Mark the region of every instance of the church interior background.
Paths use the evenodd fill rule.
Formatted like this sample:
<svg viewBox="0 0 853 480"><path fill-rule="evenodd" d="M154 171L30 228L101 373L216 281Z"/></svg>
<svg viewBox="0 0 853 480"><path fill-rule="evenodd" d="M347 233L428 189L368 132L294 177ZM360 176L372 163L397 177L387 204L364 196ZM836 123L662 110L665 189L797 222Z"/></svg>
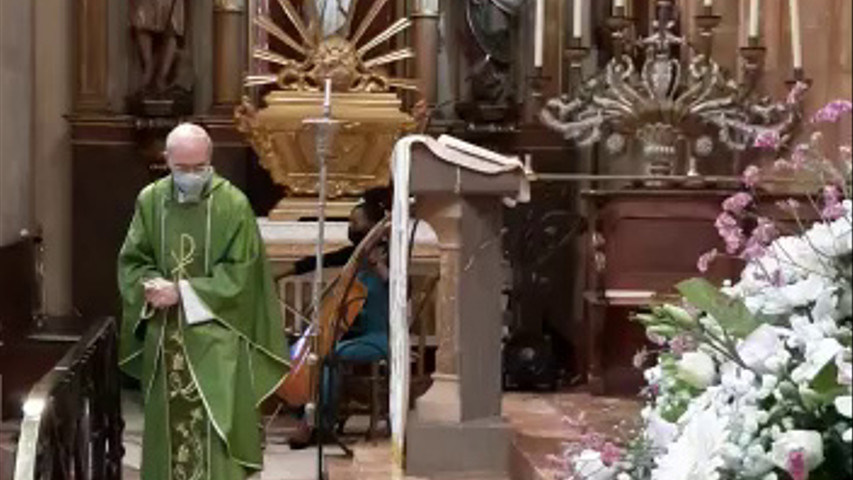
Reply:
<svg viewBox="0 0 853 480"><path fill-rule="evenodd" d="M566 444L598 443L604 453L627 452L649 390L642 368L655 365L656 339L634 315L662 302L679 302L680 281L701 276L716 284L739 279L748 255L722 255L701 273L696 264L706 252L727 250L719 222L725 200L744 190L742 172L756 166L771 170L809 139L817 117L835 116L822 130L824 145L849 147L853 65L853 1L839 0L345 0L324 7L310 0L147 0L168 5L176 36L142 33L135 3L111 0L0 0L0 478L139 478L141 423L138 389L116 370L115 345L120 303L115 262L140 188L169 173L161 154L168 131L185 120L204 126L213 140L215 170L245 192L254 210L274 272L284 272L300 258L314 255L318 236L318 155L327 156L325 250L346 246L346 218L362 192L391 184L393 145L410 133L438 140L412 148L411 194L421 226L412 236L409 266L411 342L410 408L401 458L392 445L387 362L350 372L354 401L340 446L326 447L324 467L330 479L405 478L765 478L778 476L665 476L620 475L604 454L595 473ZM265 479L316 479L317 448L291 452L286 440L293 426L275 402L265 405ZM804 201L821 188L785 171L753 200L762 217L781 218L788 197ZM295 339L307 328L301 312L311 303L311 276L278 279L286 334ZM304 121L322 117L325 80L330 79L331 116L340 124L332 134ZM850 360L850 313L840 321L839 379ZM493 176L458 166L468 160L502 162L518 167ZM780 221L789 227L827 220L819 213ZM838 460L827 446L813 479L834 459L850 468L850 456ZM802 478L785 465L769 465L780 478ZM835 398L850 399L849 370ZM775 138L776 151L760 145L767 136Z"/></svg>

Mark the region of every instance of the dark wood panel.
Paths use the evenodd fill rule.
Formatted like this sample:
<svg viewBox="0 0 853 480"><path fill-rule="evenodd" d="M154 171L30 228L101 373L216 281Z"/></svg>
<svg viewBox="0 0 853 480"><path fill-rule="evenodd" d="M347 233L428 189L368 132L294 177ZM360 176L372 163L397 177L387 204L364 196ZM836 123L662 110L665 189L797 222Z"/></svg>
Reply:
<svg viewBox="0 0 853 480"><path fill-rule="evenodd" d="M3 388L2 409L4 420L20 417L23 403L33 384L54 367L71 346L67 343L40 342L21 338L12 345L7 345L0 347L0 374L3 378Z"/></svg>
<svg viewBox="0 0 853 480"><path fill-rule="evenodd" d="M36 295L35 284L35 255L33 242L27 238L9 245L0 247L0 344L7 343L21 335L30 328Z"/></svg>
<svg viewBox="0 0 853 480"><path fill-rule="evenodd" d="M117 314L119 305L116 281L116 257L132 215L136 195L153 178L153 173L141 159L131 144L121 145L76 145L73 149L72 184L72 295L75 308L84 315L89 316Z"/></svg>
<svg viewBox="0 0 853 480"><path fill-rule="evenodd" d="M602 237L604 244L598 249L605 257L604 271L598 271L593 260L588 258L588 302L586 312L587 364L591 387L598 393L625 395L636 394L643 384L642 372L632 366L633 355L647 344L643 327L630 321L631 313L643 308L641 299L636 304L620 306L609 304L604 295L607 290L629 290L652 291L660 294L673 293L675 284L685 279L701 275L696 266L697 259L703 253L713 248L724 249L714 225L715 218L720 214L722 200L732 193L727 191L676 191L626 190L606 192L586 192L585 197L591 208L591 229ZM739 261L721 258L705 276L718 281L736 276L742 265Z"/></svg>

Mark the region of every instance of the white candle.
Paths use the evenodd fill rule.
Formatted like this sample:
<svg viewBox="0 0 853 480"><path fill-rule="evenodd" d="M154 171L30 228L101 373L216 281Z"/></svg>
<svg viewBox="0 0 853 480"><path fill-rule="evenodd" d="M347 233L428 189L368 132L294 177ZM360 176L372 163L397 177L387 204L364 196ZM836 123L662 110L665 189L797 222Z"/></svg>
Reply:
<svg viewBox="0 0 853 480"><path fill-rule="evenodd" d="M706 7L712 7L713 5L713 0L703 0L703 5Z"/></svg>
<svg viewBox="0 0 853 480"><path fill-rule="evenodd" d="M750 0L749 17L749 31L748 36L751 38L759 38L759 0Z"/></svg>
<svg viewBox="0 0 853 480"><path fill-rule="evenodd" d="M796 69L801 69L803 65L802 60L802 50L800 24L799 8L799 4L798 0L789 0L789 6L791 29L791 44L793 60L793 67Z"/></svg>
<svg viewBox="0 0 853 480"><path fill-rule="evenodd" d="M583 7L582 0L573 0L573 26L572 33L573 37L577 39L581 39L583 35L582 23L583 17Z"/></svg>
<svg viewBox="0 0 853 480"><path fill-rule="evenodd" d="M331 88L332 84L330 78L326 78L325 81L324 105L325 108L329 108L331 105Z"/></svg>
<svg viewBox="0 0 853 480"><path fill-rule="evenodd" d="M615 0L613 6L615 11L616 8L624 8L625 6L625 0Z"/></svg>
<svg viewBox="0 0 853 480"><path fill-rule="evenodd" d="M536 0L535 24L534 41L534 66L538 68L543 66L544 53L543 49L544 45L544 33L545 13L544 0Z"/></svg>

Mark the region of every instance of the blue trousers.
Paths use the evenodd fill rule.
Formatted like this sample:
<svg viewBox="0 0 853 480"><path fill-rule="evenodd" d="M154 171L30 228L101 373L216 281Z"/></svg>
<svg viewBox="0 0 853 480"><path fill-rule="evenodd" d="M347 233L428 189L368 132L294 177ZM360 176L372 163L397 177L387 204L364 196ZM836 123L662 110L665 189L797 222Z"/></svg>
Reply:
<svg viewBox="0 0 853 480"><path fill-rule="evenodd" d="M387 358L388 354L388 337L383 334L370 333L363 335L342 340L337 344L335 350L334 361L357 363L372 363ZM340 387L340 380L336 366L328 362L324 365L323 384L321 391L323 408L323 426L330 432L336 421Z"/></svg>

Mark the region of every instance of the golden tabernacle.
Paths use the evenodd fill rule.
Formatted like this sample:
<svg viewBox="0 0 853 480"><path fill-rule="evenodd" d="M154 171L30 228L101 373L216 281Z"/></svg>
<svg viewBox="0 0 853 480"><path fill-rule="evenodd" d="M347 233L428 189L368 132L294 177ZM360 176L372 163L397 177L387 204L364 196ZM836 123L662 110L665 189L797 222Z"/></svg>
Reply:
<svg viewBox="0 0 853 480"><path fill-rule="evenodd" d="M324 98L322 86L328 79L331 83L332 116L340 125L334 133L328 153L328 198L339 201L330 204L330 214L348 213L346 197L356 197L367 189L388 184L390 153L395 140L414 128L414 119L401 110L402 103L392 88L414 89L414 82L408 79L388 77L383 68L414 56L412 50L406 47L390 51L381 46L412 25L408 18L401 18L371 38L364 38L367 31L386 1L376 1L361 19L354 32L349 31L356 11L352 8L339 23L317 13L306 25L288 2L283 2L290 25L299 38L298 42L285 31L286 25L277 25L272 18L260 14L253 22L260 30L284 43L302 59L287 58L282 53L259 47L253 48L253 58L278 68L277 73L248 75L245 80L247 86L275 85L275 89L263 97L264 107L256 108L247 97L235 112L237 127L248 139L275 183L285 187L288 195L268 214L272 220L298 218L315 210L313 198L317 195L318 171L314 130L303 119L322 117ZM327 25L341 25L331 32Z"/></svg>

